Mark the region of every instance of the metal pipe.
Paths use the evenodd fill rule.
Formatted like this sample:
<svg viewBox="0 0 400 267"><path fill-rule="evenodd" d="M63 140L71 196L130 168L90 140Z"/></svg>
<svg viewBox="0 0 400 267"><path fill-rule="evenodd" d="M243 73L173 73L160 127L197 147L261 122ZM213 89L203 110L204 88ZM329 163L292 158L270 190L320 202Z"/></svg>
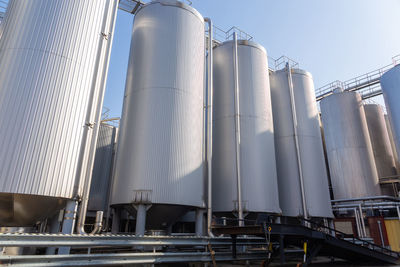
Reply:
<svg viewBox="0 0 400 267"><path fill-rule="evenodd" d="M385 246L384 237L383 239L383 234L382 230L381 221L377 220L378 227L380 236L381 244L381 246Z"/></svg>
<svg viewBox="0 0 400 267"><path fill-rule="evenodd" d="M358 207L359 209L360 218L363 234L364 238L365 237L367 236L366 231L366 230L363 214L361 205L360 203Z"/></svg>
<svg viewBox="0 0 400 267"><path fill-rule="evenodd" d="M359 223L357 208L355 208L353 209L356 223L357 232L359 237L362 237Z"/></svg>
<svg viewBox="0 0 400 267"><path fill-rule="evenodd" d="M236 155L236 163L237 185L238 211L239 226L244 226L243 215L242 199L241 190L241 176L240 143L241 142L240 137L240 111L239 90L239 86L238 53L238 48L237 35L235 31L233 34L234 43L233 47L234 75L235 97L235 123Z"/></svg>
<svg viewBox="0 0 400 267"><path fill-rule="evenodd" d="M298 121L297 123L296 108L293 84L289 63L286 63L286 70L288 75L289 95L290 93L291 108L293 124L294 136L296 150L296 154L299 176L299 180L301 193L303 212L304 217L307 221L308 217L308 213L307 210L305 194L304 179L303 175L301 158L300 151L298 136L297 127ZM309 222L305 222L305 226L308 226Z"/></svg>
<svg viewBox="0 0 400 267"><path fill-rule="evenodd" d="M400 198L393 197L387 196L373 196L371 197L363 197L359 198L343 199L331 200L332 203L343 202L364 201L377 200L389 200L397 202L400 202Z"/></svg>
<svg viewBox="0 0 400 267"><path fill-rule="evenodd" d="M144 236L145 232L146 218L146 206L142 204L139 204L137 207L136 220L136 226L135 235L138 236Z"/></svg>
<svg viewBox="0 0 400 267"><path fill-rule="evenodd" d="M400 220L400 210L399 206L396 206L396 208L399 220Z"/></svg>
<svg viewBox="0 0 400 267"><path fill-rule="evenodd" d="M93 85L92 96L96 96L95 91L100 90L100 94L97 100L97 105L93 111L92 106L93 101L90 102L86 119L87 123L91 121L92 116L94 116L94 125L86 127L87 131L86 130L85 142L87 145L88 131L93 126L93 133L91 137L91 141L87 150L86 145L83 154L89 153L86 168L81 176L84 180L84 184L78 220L77 228L78 234L87 234L84 228L85 223L91 183L91 177L94 161L94 153L96 146L100 120L101 116L101 108L102 110L106 82L113 38L113 34L118 6L119 1L109 1L109 5L104 15L104 20L101 44L99 48L98 57L96 64L97 73L96 74L93 81ZM105 41L106 42L104 54L103 51ZM101 58L104 61L102 65L100 63ZM109 12L111 8L111 15ZM101 65L103 68L99 69ZM95 234L93 232L89 234Z"/></svg>
<svg viewBox="0 0 400 267"><path fill-rule="evenodd" d="M213 236L211 226L212 228L212 156L213 142L212 137L213 105L213 24L211 18L205 18L205 22L208 23L208 45L207 68L207 130L207 184L208 192L207 199L208 197L207 206L207 232L209 236Z"/></svg>

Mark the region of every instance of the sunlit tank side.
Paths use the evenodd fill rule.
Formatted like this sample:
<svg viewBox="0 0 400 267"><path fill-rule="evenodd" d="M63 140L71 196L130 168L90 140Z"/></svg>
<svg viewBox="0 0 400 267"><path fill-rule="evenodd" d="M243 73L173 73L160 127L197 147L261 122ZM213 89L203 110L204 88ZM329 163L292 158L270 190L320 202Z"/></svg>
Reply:
<svg viewBox="0 0 400 267"><path fill-rule="evenodd" d="M3 32L0 42L0 131L1 140L0 161L0 226L30 226L50 215L54 214L56 209L64 205L65 200L81 196L81 177L85 177L89 154L88 148L96 130L96 114L102 103L110 44L105 34L112 34L117 0L82 1L11 0L8 5L7 13L2 23Z"/></svg>
<svg viewBox="0 0 400 267"><path fill-rule="evenodd" d="M300 180L300 171L302 171L302 178L304 181L305 202L307 211L309 217L332 217L329 189L319 120L319 116L315 97L313 80L310 73L299 69L290 69L291 73L289 77L287 68L270 73L270 79L272 104L275 134L275 143L280 203L283 215L296 217L299 216L304 216ZM295 116L297 120L297 126L293 120L291 98L289 81L290 77L292 78L295 112ZM301 168L299 168L296 149L295 132L293 127L297 127L297 135Z"/></svg>
<svg viewBox="0 0 400 267"><path fill-rule="evenodd" d="M400 171L400 164L397 152L395 143L391 126L388 115L386 113L384 116L387 129L390 142L393 156L395 161L396 167L398 174Z"/></svg>
<svg viewBox="0 0 400 267"><path fill-rule="evenodd" d="M180 2L174 1L153 1L138 10L135 16L132 35L130 57L127 75L124 104L117 151L116 166L112 197L112 206L128 209L131 214L136 214L131 203L144 204L151 204L151 208L147 210L147 229L160 229L171 223L186 212L188 208L204 208L203 143L203 94L204 90L205 32L204 19L196 10Z"/></svg>
<svg viewBox="0 0 400 267"><path fill-rule="evenodd" d="M94 165L93 167L92 178L88 208L89 211L104 211L105 215L108 208L109 198L111 182L112 172L114 160L114 156L117 132L117 128L111 125L105 123L101 123L98 136L95 159Z"/></svg>
<svg viewBox="0 0 400 267"><path fill-rule="evenodd" d="M353 92L334 92L336 93L322 99L320 103L330 172L334 198L337 199L344 199L380 195L380 191L377 172L370 139L367 126L364 109L360 94Z"/></svg>
<svg viewBox="0 0 400 267"><path fill-rule="evenodd" d="M383 111L381 106L376 104L365 104L364 109L368 127L369 134L372 146L374 157L379 179L386 178L392 179L396 178L397 173L395 161L393 156L393 152L391 146L390 139L386 125ZM384 195L395 195L395 191L392 184L381 185L381 190Z"/></svg>
<svg viewBox="0 0 400 267"><path fill-rule="evenodd" d="M400 107L399 103L400 97L400 65L397 65L382 75L380 82L389 118L393 135L393 137L396 146L397 156L400 160Z"/></svg>
<svg viewBox="0 0 400 267"><path fill-rule="evenodd" d="M274 147L274 133L268 74L267 69L267 55L265 49L254 42L238 40L238 72L239 94L240 138L240 159L242 198L242 205L245 213L265 212L280 213ZM235 104L234 41L228 41L214 48L214 92L213 127L213 157L212 162L213 192L213 213L226 213L232 216L232 212L237 212L238 206L236 158L235 123Z"/></svg>

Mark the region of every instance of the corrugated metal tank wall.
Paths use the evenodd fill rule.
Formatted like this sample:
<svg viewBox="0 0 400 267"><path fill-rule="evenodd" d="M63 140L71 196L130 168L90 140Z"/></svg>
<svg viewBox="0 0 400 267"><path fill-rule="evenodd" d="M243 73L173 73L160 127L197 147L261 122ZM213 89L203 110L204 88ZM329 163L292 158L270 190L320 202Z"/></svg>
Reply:
<svg viewBox="0 0 400 267"><path fill-rule="evenodd" d="M393 138L395 142L397 154L398 158L400 158L400 107L399 103L400 97L400 65L397 65L382 75L380 81L386 106L393 135Z"/></svg>
<svg viewBox="0 0 400 267"><path fill-rule="evenodd" d="M268 73L267 68L267 57L265 49L258 44L248 41L238 41L238 56L240 135L240 161L243 210L249 212L265 212L280 213L274 149L274 134ZM238 200L237 195L236 152L235 129L235 98L234 56L234 41L228 41L214 49L214 75L213 152L212 172L213 182L213 212L231 212L237 209Z"/></svg>
<svg viewBox="0 0 400 267"><path fill-rule="evenodd" d="M108 58L111 38L107 40L102 36L103 32L112 34L117 4L116 0L82 1L10 0L6 17L2 23L4 31L0 43L0 126L1 145L0 156L0 196L17 201L18 195L10 196L5 193L36 195L63 198L71 198L80 191L73 190L78 188L78 182L83 173L80 166L85 166L89 152L86 148L91 139L93 130L88 130L88 143L84 143L86 124L95 122L97 109L101 106L104 91ZM29 196L18 206L26 208L20 214L14 209L14 216L26 216L22 213L31 210L27 205L34 205L33 197ZM46 211L45 206L35 205L40 207L42 213Z"/></svg>
<svg viewBox="0 0 400 267"><path fill-rule="evenodd" d="M386 124L382 107L376 104L365 104L364 107L368 128L369 134L371 141L374 157L379 179L384 178L392 177L397 175L396 165L394 159L387 127L386 128ZM391 184L381 185L382 193L386 195L393 195L395 193Z"/></svg>
<svg viewBox="0 0 400 267"><path fill-rule="evenodd" d="M280 204L284 216L303 216L303 210L300 180L300 169L301 169L304 183L305 199L308 216L315 217L333 217L332 213L329 192L328 179L327 174L319 121L319 116L315 97L313 80L311 74L305 71L298 69L291 69L291 75L290 76L286 68L284 69L270 73L270 79L275 135L275 142L277 165ZM292 108L289 81L291 76L293 86L294 104L295 116L297 119L297 125L295 125L292 114ZM296 148L294 127L297 127L297 134L301 167L299 170Z"/></svg>
<svg viewBox="0 0 400 267"><path fill-rule="evenodd" d="M131 48L126 85L123 111L117 152L116 167L112 197L112 204L130 204L134 200L139 202L149 201L153 204L147 215L155 209L156 204L176 205L171 208L175 210L177 205L183 206L204 207L203 144L203 96L204 88L205 34L204 19L196 10L179 2L170 1L166 2L155 1L148 4L139 10L135 17L133 28ZM142 199L142 192L146 192L146 200ZM168 212L165 216L172 216L172 212ZM156 218L163 220L160 214Z"/></svg>
<svg viewBox="0 0 400 267"><path fill-rule="evenodd" d="M335 93L323 99L320 103L328 158L334 197L338 199L362 197L380 195L380 191L377 172L364 111L360 94L353 92L342 92L340 93Z"/></svg>
<svg viewBox="0 0 400 267"><path fill-rule="evenodd" d="M386 113L384 116L387 129L391 146L393 156L395 161L397 172L399 172L400 170L399 158L398 157L395 143L393 135L393 133L389 119L388 115Z"/></svg>
<svg viewBox="0 0 400 267"><path fill-rule="evenodd" d="M113 165L114 161L114 149L116 142L117 128L111 125L105 123L101 123L98 136L95 159L92 175L92 178L88 208L89 211L105 211L108 209L108 205L111 182Z"/></svg>

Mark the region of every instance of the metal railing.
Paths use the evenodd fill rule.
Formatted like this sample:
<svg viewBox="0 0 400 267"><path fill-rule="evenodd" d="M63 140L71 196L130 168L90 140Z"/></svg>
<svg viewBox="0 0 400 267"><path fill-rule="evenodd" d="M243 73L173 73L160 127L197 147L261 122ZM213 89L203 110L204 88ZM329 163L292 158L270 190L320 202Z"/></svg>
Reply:
<svg viewBox="0 0 400 267"><path fill-rule="evenodd" d="M320 231L323 229L327 230L334 234L335 235L331 235L341 240L353 243L367 248L393 257L398 258L400 257L400 253L391 250L373 243L356 237L353 235L349 236L351 235L345 233L329 227L313 221L304 219L303 218L299 218L300 220L308 222L311 226L312 229Z"/></svg>
<svg viewBox="0 0 400 267"><path fill-rule="evenodd" d="M335 89L339 87L346 91L358 91L361 95L363 99L367 99L381 94L380 79L385 72L392 68L400 62L400 55L392 57L392 63L378 69L356 77L343 82L339 81L335 81L326 85L315 90L317 102L327 96L331 95Z"/></svg>
<svg viewBox="0 0 400 267"><path fill-rule="evenodd" d="M145 4L146 3L140 0L120 0L119 3L119 9L127 12L133 14L135 14L139 7Z"/></svg>

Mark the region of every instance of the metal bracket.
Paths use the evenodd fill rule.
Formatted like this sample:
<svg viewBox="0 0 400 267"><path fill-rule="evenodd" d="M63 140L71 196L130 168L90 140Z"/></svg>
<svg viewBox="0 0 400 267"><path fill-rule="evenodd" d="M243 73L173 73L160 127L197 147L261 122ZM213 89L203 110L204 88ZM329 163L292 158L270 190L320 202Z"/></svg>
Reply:
<svg viewBox="0 0 400 267"><path fill-rule="evenodd" d="M86 126L92 129L93 129L93 128L96 123L94 122L86 122L85 125Z"/></svg>
<svg viewBox="0 0 400 267"><path fill-rule="evenodd" d="M105 34L107 33L101 32L101 34L103 38L103 39L108 40L109 40L109 38L111 34L112 33Z"/></svg>

